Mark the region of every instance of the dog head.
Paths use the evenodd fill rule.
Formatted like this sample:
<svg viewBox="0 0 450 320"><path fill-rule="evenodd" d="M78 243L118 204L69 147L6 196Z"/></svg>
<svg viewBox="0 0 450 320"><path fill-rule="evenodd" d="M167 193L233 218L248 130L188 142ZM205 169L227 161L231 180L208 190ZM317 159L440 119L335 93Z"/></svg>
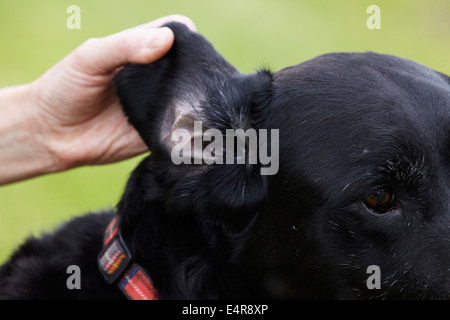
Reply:
<svg viewBox="0 0 450 320"><path fill-rule="evenodd" d="M170 23L175 35L174 47L161 60L149 65L128 65L116 77L117 89L127 116L151 150L152 183L159 185L158 195L164 208L173 217L196 220L204 232L220 232L206 229L213 225L221 225L220 231L229 235L226 259L245 275L246 287L267 298L450 298L450 81L448 77L417 63L397 57L372 53L332 53L273 73L262 70L250 75L241 74L221 56L205 38L177 23Z"/></svg>

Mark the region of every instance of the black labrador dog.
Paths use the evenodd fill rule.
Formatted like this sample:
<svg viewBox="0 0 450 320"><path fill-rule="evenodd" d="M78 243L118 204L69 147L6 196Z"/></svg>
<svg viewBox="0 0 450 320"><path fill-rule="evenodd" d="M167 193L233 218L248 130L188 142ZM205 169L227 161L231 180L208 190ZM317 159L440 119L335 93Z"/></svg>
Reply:
<svg viewBox="0 0 450 320"><path fill-rule="evenodd" d="M205 38L177 23L169 23L176 36L174 46L164 58L150 65L128 65L117 75L116 84L126 115L149 147L151 154L132 173L116 211L88 214L64 224L52 234L28 240L0 270L0 297L4 299L80 299L245 299L449 299L450 292L450 78L417 63L394 56L372 53L337 53L327 54L274 73L264 69L249 75L242 74L220 56ZM224 142L234 131L235 146ZM76 284L75 270L79 271Z"/></svg>

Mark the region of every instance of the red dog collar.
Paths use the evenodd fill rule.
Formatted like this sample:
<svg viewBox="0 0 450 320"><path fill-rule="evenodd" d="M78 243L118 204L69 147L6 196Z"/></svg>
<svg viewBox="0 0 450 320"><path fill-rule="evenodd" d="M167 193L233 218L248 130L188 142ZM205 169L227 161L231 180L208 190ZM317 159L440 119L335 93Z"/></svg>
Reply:
<svg viewBox="0 0 450 320"><path fill-rule="evenodd" d="M122 238L118 225L119 217L116 215L109 224L105 232L103 249L98 258L98 264L100 271L107 282L110 284L116 283L121 290L129 300L158 300L158 294L152 283L151 279L140 265L132 261L132 257L125 243Z"/></svg>

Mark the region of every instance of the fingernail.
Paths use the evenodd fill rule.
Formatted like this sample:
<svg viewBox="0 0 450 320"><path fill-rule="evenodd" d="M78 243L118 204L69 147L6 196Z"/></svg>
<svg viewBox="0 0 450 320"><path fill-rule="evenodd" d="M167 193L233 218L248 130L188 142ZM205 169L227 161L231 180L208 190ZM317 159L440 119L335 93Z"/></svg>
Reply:
<svg viewBox="0 0 450 320"><path fill-rule="evenodd" d="M161 28L153 29L151 34L149 36L146 47L151 49L155 49L163 47L168 43L172 36L172 32L169 28L165 27Z"/></svg>

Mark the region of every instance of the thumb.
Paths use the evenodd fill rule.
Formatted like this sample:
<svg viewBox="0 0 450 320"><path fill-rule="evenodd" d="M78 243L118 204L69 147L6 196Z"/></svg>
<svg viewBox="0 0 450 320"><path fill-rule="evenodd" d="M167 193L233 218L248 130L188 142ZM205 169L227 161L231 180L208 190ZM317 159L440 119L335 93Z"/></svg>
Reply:
<svg viewBox="0 0 450 320"><path fill-rule="evenodd" d="M71 58L75 60L72 65L87 74L91 75L108 74L120 67L128 63L150 63L159 59L167 53L173 44L174 38L173 32L168 27L158 28L147 28L137 27L122 31L118 33L101 38L93 38L86 41L74 51Z"/></svg>

